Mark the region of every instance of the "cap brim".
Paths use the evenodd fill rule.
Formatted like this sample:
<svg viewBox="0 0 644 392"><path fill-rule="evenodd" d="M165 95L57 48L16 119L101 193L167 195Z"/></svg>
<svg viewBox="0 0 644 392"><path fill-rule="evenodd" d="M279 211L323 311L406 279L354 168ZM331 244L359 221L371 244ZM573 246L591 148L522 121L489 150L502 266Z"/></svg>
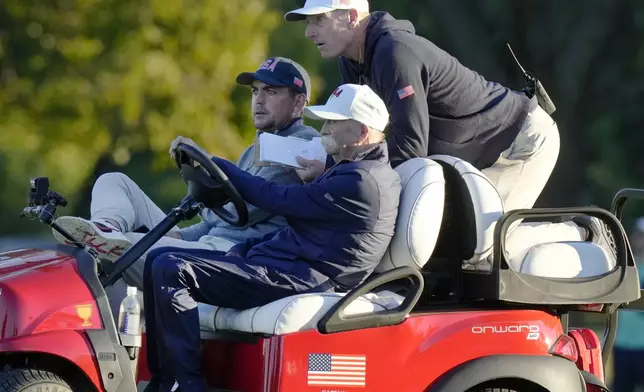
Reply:
<svg viewBox="0 0 644 392"><path fill-rule="evenodd" d="M306 19L306 16L312 15L316 15L321 14L335 10L335 8L331 7L311 7L307 8L302 8L298 9L288 12L283 16L286 21L300 21Z"/></svg>
<svg viewBox="0 0 644 392"><path fill-rule="evenodd" d="M326 106L319 105L315 106L306 107L303 109L305 117L318 120L348 120L351 118L328 110Z"/></svg>
<svg viewBox="0 0 644 392"><path fill-rule="evenodd" d="M236 79L236 82L241 85L252 85L253 80L258 80L271 86L282 87L289 87L287 84L274 78L273 78L266 74L260 74L252 72L245 72L238 75Z"/></svg>

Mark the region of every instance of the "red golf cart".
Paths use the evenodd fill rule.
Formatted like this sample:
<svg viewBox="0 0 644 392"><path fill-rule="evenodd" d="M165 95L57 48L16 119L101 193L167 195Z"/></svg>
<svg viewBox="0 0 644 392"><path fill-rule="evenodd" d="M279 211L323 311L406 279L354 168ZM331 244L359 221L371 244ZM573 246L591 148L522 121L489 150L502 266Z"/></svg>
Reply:
<svg viewBox="0 0 644 392"><path fill-rule="evenodd" d="M292 296L252 309L239 310L199 304L204 370L212 391L277 392L429 391L433 392L484 391L605 391L604 366L614 340L617 308L640 299L639 280L628 241L618 218L628 197L642 197L644 191L624 190L616 195L612 213L599 208L539 209L504 211L498 194L487 178L466 162L445 155L413 159L398 167L403 187L395 237L374 275L349 293L311 293ZM181 220L190 219L206 206L228 221L242 226L247 218L246 205L231 183L205 152L189 145L178 146L177 163L188 186L188 194L164 219L115 263L105 262L89 245L59 246L46 249L19 249L0 255L0 391L86 391L133 392L142 389L150 377L146 364L145 333L141 347L126 346L118 333L105 291L147 249ZM511 256L506 250L507 233L517 220L554 220L584 214L601 218L611 229L617 245L617 260L590 242L554 242L538 244ZM72 241L76 241L53 221L57 207L67 204L61 196L49 190L47 178L33 179L29 205L22 213L45 222ZM568 329L569 311L603 312L608 324L603 345L591 329ZM230 201L237 209L236 217L221 207Z"/></svg>

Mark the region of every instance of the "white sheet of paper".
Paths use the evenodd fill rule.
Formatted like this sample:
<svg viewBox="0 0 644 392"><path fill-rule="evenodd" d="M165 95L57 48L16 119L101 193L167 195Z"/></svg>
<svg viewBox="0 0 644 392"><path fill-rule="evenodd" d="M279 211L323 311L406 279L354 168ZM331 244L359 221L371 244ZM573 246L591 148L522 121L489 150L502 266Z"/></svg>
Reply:
<svg viewBox="0 0 644 392"><path fill-rule="evenodd" d="M307 159L313 159L322 161L326 161L327 153L323 146L321 142L321 137L315 137L306 144L303 150L300 151L299 155Z"/></svg>
<svg viewBox="0 0 644 392"><path fill-rule="evenodd" d="M261 133L259 137L259 144L260 148L259 155L259 160L263 162L269 162L298 168L302 167L296 162L296 156L301 156L308 159L326 160L326 152L322 146L320 137L316 137L309 141L309 140L293 137L284 137L269 133Z"/></svg>

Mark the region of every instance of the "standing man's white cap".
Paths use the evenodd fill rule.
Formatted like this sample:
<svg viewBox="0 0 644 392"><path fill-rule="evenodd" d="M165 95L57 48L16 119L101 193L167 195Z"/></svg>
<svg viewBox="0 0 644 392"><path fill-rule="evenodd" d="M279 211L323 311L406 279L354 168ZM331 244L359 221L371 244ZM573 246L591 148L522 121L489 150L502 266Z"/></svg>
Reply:
<svg viewBox="0 0 644 392"><path fill-rule="evenodd" d="M389 116L386 105L378 95L366 85L345 84L338 87L332 92L325 105L308 106L304 108L304 115L309 118L320 120L347 120L352 119L373 129L380 131L384 131L389 121Z"/></svg>
<svg viewBox="0 0 644 392"><path fill-rule="evenodd" d="M368 0L306 0L304 7L291 11L286 13L284 17L286 21L298 21L303 20L310 15L317 15L336 10L345 9L355 9L359 12L369 13L369 4Z"/></svg>

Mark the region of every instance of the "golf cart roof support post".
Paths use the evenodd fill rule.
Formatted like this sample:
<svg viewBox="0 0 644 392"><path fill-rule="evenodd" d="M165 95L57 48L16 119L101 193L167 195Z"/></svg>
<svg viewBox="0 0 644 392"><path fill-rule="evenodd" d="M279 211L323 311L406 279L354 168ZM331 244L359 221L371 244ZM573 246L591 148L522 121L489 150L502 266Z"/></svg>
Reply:
<svg viewBox="0 0 644 392"><path fill-rule="evenodd" d="M616 336L618 320L617 308L616 310L613 306L608 306L608 316L606 320L606 324L604 336L604 343L602 349L602 358L603 366L605 369L608 365L608 360L612 351L614 344Z"/></svg>
<svg viewBox="0 0 644 392"><path fill-rule="evenodd" d="M640 200L644 199L644 189L628 188L624 188L617 192L614 197L611 206L611 210L618 220L622 221L622 216L624 207L628 199L636 199Z"/></svg>
<svg viewBox="0 0 644 392"><path fill-rule="evenodd" d="M567 311L563 311L565 312L561 313L560 317L562 328L564 334L567 334L569 330L569 314Z"/></svg>
<svg viewBox="0 0 644 392"><path fill-rule="evenodd" d="M603 366L606 367L615 341L618 319L618 312L621 307L615 306L611 306L607 308L608 316L606 323L606 329L604 335L604 344L602 348L602 356ZM640 200L644 199L644 189L624 188L617 192L613 198L611 205L611 211L616 218L622 223L623 210L628 199L635 199ZM625 306L622 304L622 309L640 310L644 310L644 290L640 290L641 294L639 299L630 303ZM635 261L629 245L630 257ZM625 238L628 242L628 237Z"/></svg>

